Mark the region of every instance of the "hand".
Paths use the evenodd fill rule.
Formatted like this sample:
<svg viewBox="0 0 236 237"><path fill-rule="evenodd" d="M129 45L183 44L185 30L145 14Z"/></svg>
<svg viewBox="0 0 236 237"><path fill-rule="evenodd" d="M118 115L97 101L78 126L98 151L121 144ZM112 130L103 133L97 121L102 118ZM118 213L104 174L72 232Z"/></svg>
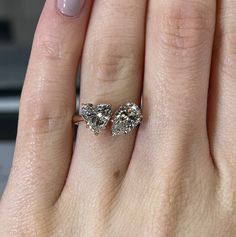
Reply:
<svg viewBox="0 0 236 237"><path fill-rule="evenodd" d="M99 237L230 237L236 236L236 124L236 2L231 0L221 0L218 5L215 0L118 0L86 0L84 4L79 0L59 0L58 6L62 13L56 9L54 0L47 0L36 33L21 100L18 134L13 166L7 187L1 202L0 211L0 236ZM75 111L75 81L78 64L83 48L80 103L111 103L114 110L128 101L140 104L142 95L144 119L140 127L128 135L112 137L108 128L96 137L83 123L79 127L75 146L73 148L73 130L72 118Z"/></svg>

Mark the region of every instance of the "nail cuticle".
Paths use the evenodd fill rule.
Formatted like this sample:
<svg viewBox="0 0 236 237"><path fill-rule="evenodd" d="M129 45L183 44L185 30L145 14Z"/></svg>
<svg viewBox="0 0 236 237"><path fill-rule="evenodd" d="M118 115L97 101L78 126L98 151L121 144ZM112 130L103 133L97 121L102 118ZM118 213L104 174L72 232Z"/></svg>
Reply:
<svg viewBox="0 0 236 237"><path fill-rule="evenodd" d="M58 12L64 16L73 18L74 17L78 17L80 15L84 8L86 1L87 0L57 0L57 9L60 11Z"/></svg>

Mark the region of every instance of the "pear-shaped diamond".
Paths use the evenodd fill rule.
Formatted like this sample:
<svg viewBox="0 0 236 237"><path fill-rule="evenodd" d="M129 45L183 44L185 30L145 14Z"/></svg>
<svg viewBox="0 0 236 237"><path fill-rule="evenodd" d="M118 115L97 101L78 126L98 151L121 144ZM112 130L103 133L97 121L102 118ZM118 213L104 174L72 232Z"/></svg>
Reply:
<svg viewBox="0 0 236 237"><path fill-rule="evenodd" d="M112 112L111 105L105 104L100 104L96 106L95 106L92 104L82 104L81 113L81 115L89 128L90 128L90 130L94 132L95 135L97 135L102 131L100 130L104 129L107 125L112 116Z"/></svg>
<svg viewBox="0 0 236 237"><path fill-rule="evenodd" d="M129 133L136 127L141 123L142 119L141 109L136 104L132 103L127 103L119 108L115 113L113 120L112 131L112 135L115 136Z"/></svg>

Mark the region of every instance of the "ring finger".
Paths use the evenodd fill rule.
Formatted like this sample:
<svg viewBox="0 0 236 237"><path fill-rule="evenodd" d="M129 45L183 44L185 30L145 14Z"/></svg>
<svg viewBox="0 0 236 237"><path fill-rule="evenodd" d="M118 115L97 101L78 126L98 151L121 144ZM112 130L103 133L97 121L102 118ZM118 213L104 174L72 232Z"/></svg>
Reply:
<svg viewBox="0 0 236 237"><path fill-rule="evenodd" d="M81 102L97 104L102 103L107 103L112 105L114 112L119 106L129 102L140 103L143 71L144 38L146 7L146 1L140 0L122 0L118 1L108 0L99 0L95 2L86 39L84 52L82 62L82 67ZM80 188L80 194L85 193L95 195L99 193L100 197L96 199L97 203L93 203L91 211L94 212L94 206L100 205L102 199L107 196L119 183L125 172L131 156L136 136L135 131L126 136L111 137L111 133L108 128L96 137L91 131L81 124L78 130L77 143L71 168L67 184L74 185L77 193ZM84 205L80 208L87 208L86 212L89 216L89 210L88 206ZM87 202L92 201L86 196ZM101 190L104 190L101 196Z"/></svg>

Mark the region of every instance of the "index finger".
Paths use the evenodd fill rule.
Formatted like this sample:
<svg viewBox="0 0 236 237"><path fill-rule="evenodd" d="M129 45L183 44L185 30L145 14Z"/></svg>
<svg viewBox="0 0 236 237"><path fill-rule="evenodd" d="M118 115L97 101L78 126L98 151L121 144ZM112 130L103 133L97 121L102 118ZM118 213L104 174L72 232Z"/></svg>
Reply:
<svg viewBox="0 0 236 237"><path fill-rule="evenodd" d="M75 111L76 85L76 77L78 64L81 54L91 7L93 0L57 0L47 0L38 25L34 41L30 60L21 100L19 123L15 156L8 186L5 195L11 198L16 199L23 195L34 200L33 204L39 201L53 202L57 199L64 184L67 174L70 162L72 150L73 132L72 117Z"/></svg>

